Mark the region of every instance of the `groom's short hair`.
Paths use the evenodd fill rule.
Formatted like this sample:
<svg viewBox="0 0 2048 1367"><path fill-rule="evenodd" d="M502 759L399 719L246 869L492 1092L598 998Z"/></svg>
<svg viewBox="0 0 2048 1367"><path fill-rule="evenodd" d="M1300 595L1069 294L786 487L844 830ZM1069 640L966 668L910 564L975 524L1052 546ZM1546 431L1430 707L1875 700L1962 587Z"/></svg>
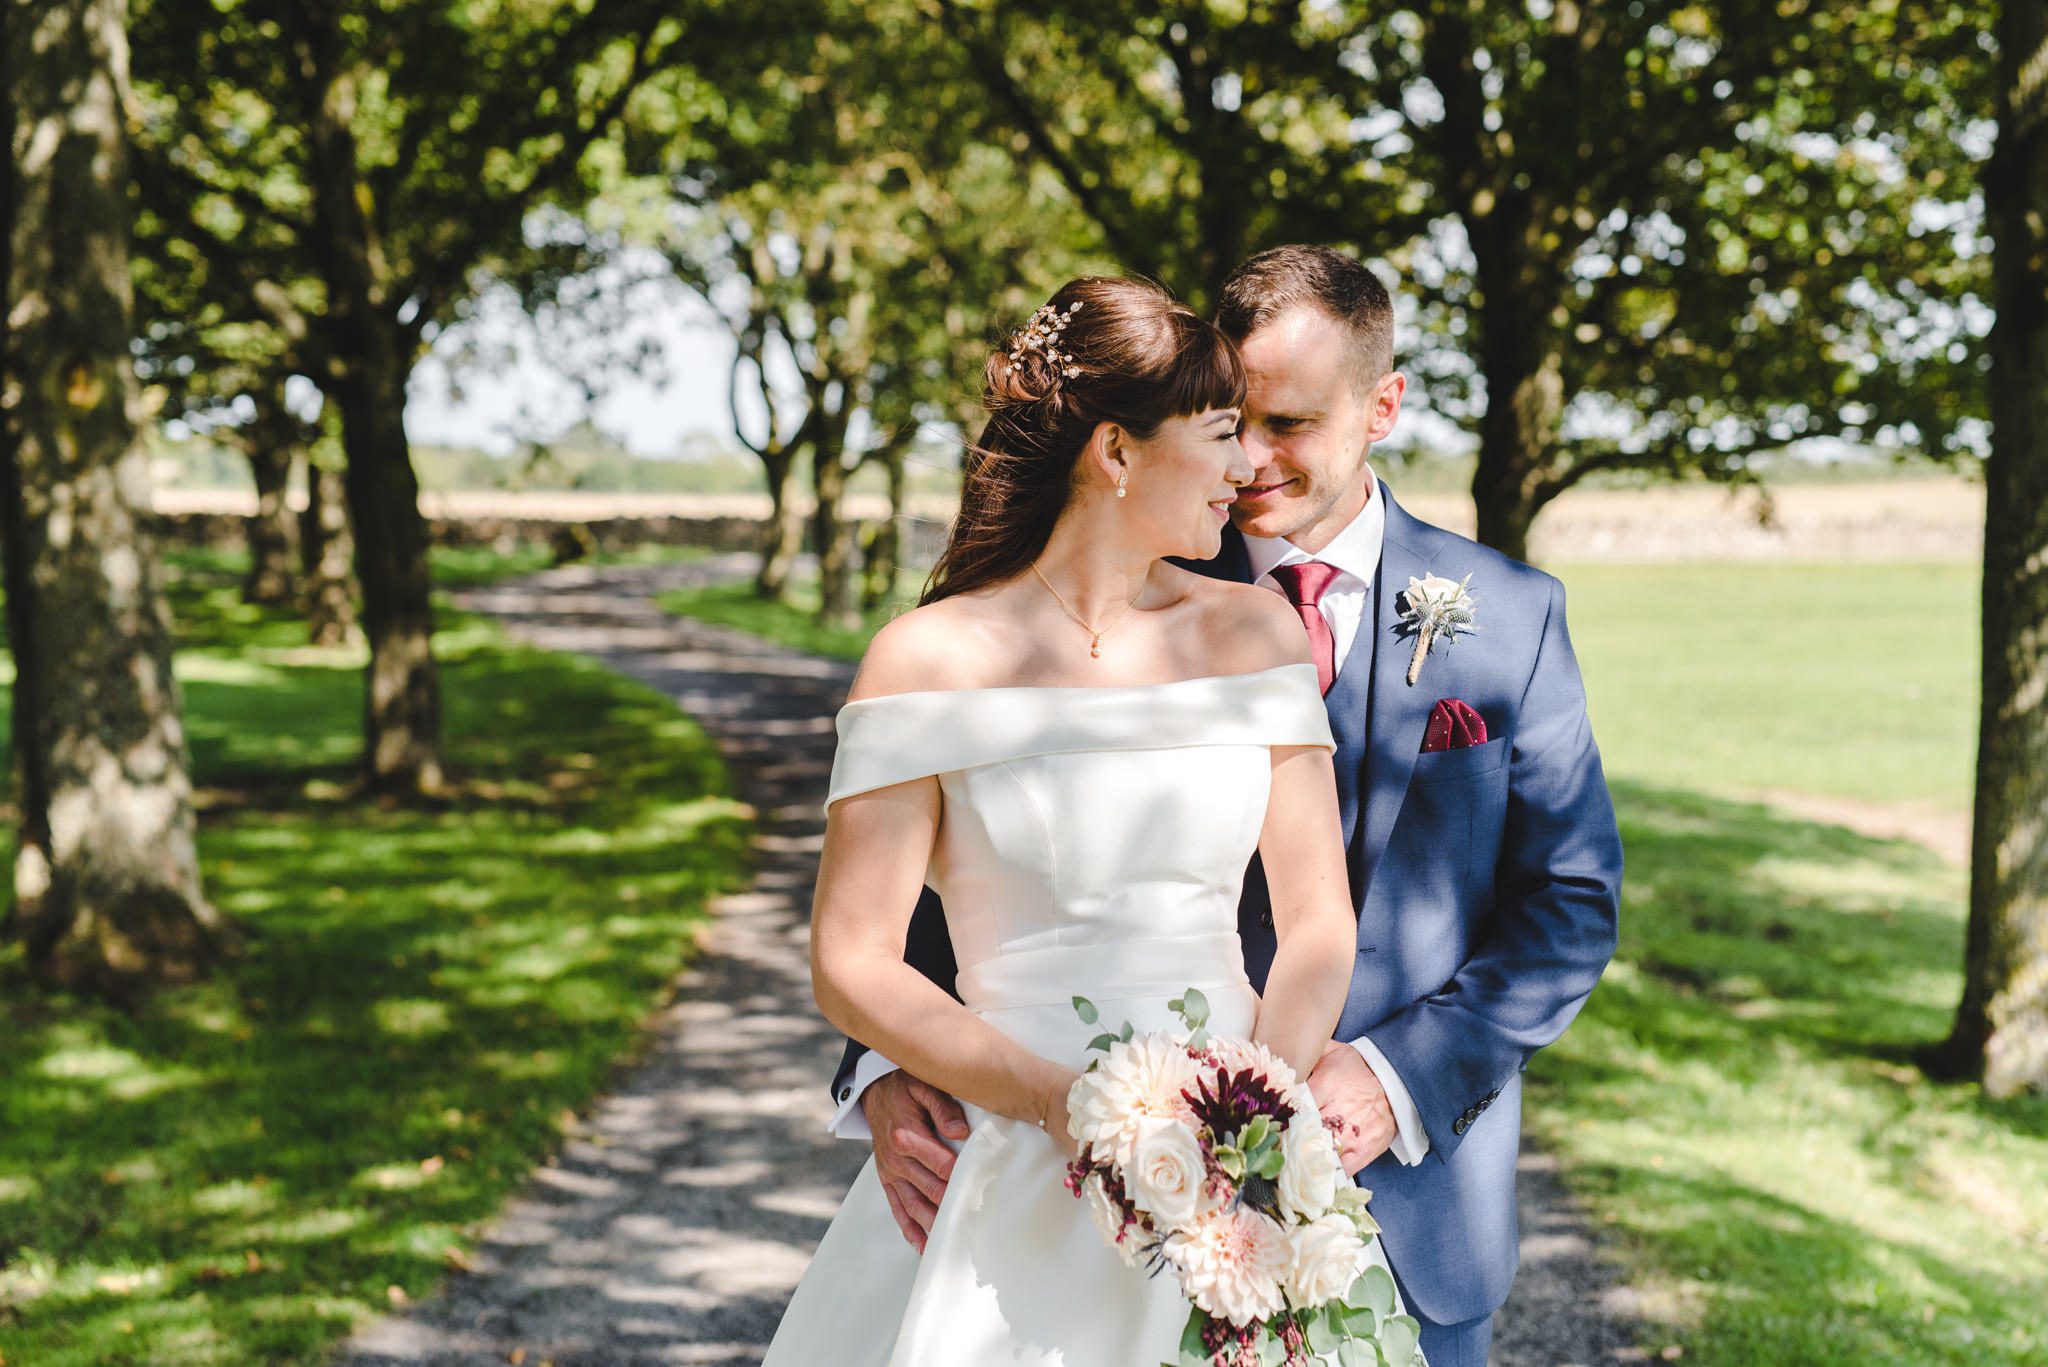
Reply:
<svg viewBox="0 0 2048 1367"><path fill-rule="evenodd" d="M1234 270L1223 285L1215 322L1234 341L1241 341L1253 331L1298 306L1315 306L1346 328L1352 337L1351 359L1358 368L1356 386L1362 391L1393 368L1393 309L1387 289L1367 267L1348 254L1323 246L1296 244L1273 248L1250 257Z"/></svg>

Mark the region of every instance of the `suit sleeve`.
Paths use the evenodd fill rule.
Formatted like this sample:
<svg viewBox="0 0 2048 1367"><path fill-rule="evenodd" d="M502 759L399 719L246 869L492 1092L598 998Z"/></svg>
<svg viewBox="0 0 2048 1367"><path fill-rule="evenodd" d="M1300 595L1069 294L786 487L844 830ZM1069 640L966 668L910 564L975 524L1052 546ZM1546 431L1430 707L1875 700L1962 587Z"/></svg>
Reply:
<svg viewBox="0 0 2048 1367"><path fill-rule="evenodd" d="M1395 1013L1366 1033L1404 1078L1429 1137L1429 1152L1447 1161L1470 1126L1535 1052L1560 1037L1588 997L1616 948L1623 856L1612 804L1587 714L1584 690L1566 626L1563 586L1552 579L1544 629L1516 721L1501 851L1495 874L1495 913L1456 975L1440 991Z"/></svg>
<svg viewBox="0 0 2048 1367"><path fill-rule="evenodd" d="M912 916L906 938L905 961L957 999L957 964L946 926L943 906L937 893L927 886L921 894ZM836 1106L851 1100L854 1073L861 1057L869 1051L868 1046L849 1038L832 1084L832 1096Z"/></svg>

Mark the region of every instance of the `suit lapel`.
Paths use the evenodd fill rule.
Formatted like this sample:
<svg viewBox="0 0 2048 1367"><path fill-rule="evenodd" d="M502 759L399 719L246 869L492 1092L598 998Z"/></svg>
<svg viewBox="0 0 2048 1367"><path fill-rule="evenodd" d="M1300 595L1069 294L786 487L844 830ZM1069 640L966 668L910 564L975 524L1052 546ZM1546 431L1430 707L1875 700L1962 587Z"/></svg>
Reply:
<svg viewBox="0 0 2048 1367"><path fill-rule="evenodd" d="M1410 578L1423 578L1431 569L1429 528L1398 507L1382 481L1378 491L1385 500L1385 537L1372 604L1373 646L1368 701L1366 761L1360 779L1365 809L1352 860L1355 902L1362 907L1374 870L1387 845L1414 770L1427 720L1436 699L1448 695L1429 685L1443 683L1444 651L1435 651L1417 686L1407 685L1406 674L1413 647L1412 639L1397 635L1403 594Z"/></svg>

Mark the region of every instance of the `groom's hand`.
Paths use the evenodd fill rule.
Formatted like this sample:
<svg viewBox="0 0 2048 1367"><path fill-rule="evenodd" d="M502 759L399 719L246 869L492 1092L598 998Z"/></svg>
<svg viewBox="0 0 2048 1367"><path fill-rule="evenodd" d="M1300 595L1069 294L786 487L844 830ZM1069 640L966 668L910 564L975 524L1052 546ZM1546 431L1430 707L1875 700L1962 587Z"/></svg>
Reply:
<svg viewBox="0 0 2048 1367"><path fill-rule="evenodd" d="M964 1113L955 1098L898 1070L875 1081L863 1092L860 1103L871 1128L878 1175L891 1211L907 1241L921 1254L955 1164L955 1155L943 1139L965 1140L969 1132Z"/></svg>
<svg viewBox="0 0 2048 1367"><path fill-rule="evenodd" d="M1346 1175L1352 1177L1389 1149L1399 1132L1391 1104L1377 1077L1355 1048L1342 1041L1331 1041L1309 1076L1308 1084L1325 1121L1333 1125Z"/></svg>

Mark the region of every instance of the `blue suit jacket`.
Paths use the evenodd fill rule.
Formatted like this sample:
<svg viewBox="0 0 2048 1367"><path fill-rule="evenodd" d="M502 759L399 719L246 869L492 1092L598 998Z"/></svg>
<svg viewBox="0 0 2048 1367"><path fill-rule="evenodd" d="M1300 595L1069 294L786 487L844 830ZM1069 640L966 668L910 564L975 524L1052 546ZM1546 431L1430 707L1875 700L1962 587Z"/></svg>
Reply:
<svg viewBox="0 0 2048 1367"><path fill-rule="evenodd" d="M1403 512L1380 482L1387 522L1384 549L1362 626L1326 702L1337 745L1335 764L1358 931L1354 971L1337 1038L1369 1037L1401 1074L1431 1141L1428 1157L1412 1168L1386 1154L1362 1172L1387 1251L1414 1310L1443 1325L1491 1314L1505 1300L1519 1259L1514 1185L1520 1128L1520 1074L1532 1053L1560 1036L1593 988L1615 948L1623 854L1565 621L1563 586L1551 576ZM1405 682L1413 641L1395 633L1407 580L1430 574L1470 581L1479 631L1433 651L1414 687ZM911 921L905 959L951 991L956 968L940 902L928 888ZM1247 874L1239 915L1249 977L1262 989L1276 948L1265 876L1256 858ZM1425 724L1436 701L1459 698L1483 716L1490 740L1478 747L1420 754ZM1216 560L1189 567L1217 577L1250 580L1244 545L1232 530ZM851 1042L833 1089L839 1094L864 1047Z"/></svg>

